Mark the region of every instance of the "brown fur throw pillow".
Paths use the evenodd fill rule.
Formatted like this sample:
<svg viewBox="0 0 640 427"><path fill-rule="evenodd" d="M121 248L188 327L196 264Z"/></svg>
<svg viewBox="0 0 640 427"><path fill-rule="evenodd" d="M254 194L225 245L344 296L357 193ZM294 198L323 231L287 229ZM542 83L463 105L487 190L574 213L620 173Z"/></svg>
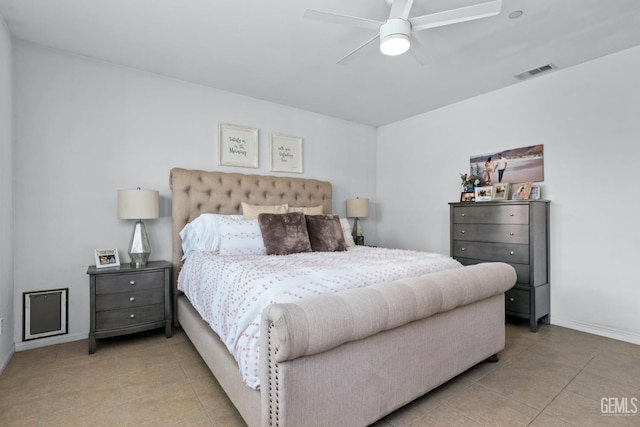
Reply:
<svg viewBox="0 0 640 427"><path fill-rule="evenodd" d="M260 213L258 216L258 221L261 231L267 255L284 255L303 252L312 252L304 214L300 212L293 212L283 214Z"/></svg>
<svg viewBox="0 0 640 427"><path fill-rule="evenodd" d="M307 215L306 218L307 227L312 250L315 252L322 252L345 251L347 247L338 215Z"/></svg>

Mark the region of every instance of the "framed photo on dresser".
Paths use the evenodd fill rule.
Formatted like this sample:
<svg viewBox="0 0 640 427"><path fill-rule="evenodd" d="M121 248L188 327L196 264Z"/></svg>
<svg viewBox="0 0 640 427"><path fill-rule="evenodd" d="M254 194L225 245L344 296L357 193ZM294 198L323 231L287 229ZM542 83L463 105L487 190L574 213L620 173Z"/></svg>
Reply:
<svg viewBox="0 0 640 427"><path fill-rule="evenodd" d="M507 200L509 195L509 183L499 183L493 185L493 200Z"/></svg>
<svg viewBox="0 0 640 427"><path fill-rule="evenodd" d="M492 186L487 186L483 187L476 187L475 190L475 201L478 202L486 201L490 201L492 200L493 188Z"/></svg>

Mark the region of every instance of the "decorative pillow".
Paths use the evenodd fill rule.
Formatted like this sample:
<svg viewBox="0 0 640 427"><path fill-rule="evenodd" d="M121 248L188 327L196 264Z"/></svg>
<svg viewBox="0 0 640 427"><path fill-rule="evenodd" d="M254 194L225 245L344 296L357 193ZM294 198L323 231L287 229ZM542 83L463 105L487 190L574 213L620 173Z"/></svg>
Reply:
<svg viewBox="0 0 640 427"><path fill-rule="evenodd" d="M289 206L288 211L289 212L301 212L306 215L322 215L323 213L323 208L321 204L320 206L308 207L293 207Z"/></svg>
<svg viewBox="0 0 640 427"><path fill-rule="evenodd" d="M264 255L266 251L263 241L259 225L257 220L246 220L241 216L219 215L218 219L220 230L220 244L219 251L220 255Z"/></svg>
<svg viewBox="0 0 640 427"><path fill-rule="evenodd" d="M183 257L184 261L190 252L196 252L201 251L214 252L219 250L220 242L220 231L218 217L223 215L204 213L199 216L185 226L179 233L182 241ZM225 217L229 217L242 218L242 215L225 215Z"/></svg>
<svg viewBox="0 0 640 427"><path fill-rule="evenodd" d="M355 246L355 242L353 240L351 228L347 218L340 218L340 222L347 248L349 247L353 247Z"/></svg>
<svg viewBox="0 0 640 427"><path fill-rule="evenodd" d="M258 221L262 235L263 240L267 255L284 255L303 252L312 252L304 214L300 212L291 212L293 213L279 214L262 213L258 215Z"/></svg>
<svg viewBox="0 0 640 427"><path fill-rule="evenodd" d="M343 251L347 250L347 246L343 234L342 228L339 217L335 215L308 215L306 218L307 228L312 249L315 252L326 252Z"/></svg>
<svg viewBox="0 0 640 427"><path fill-rule="evenodd" d="M274 205L253 205L243 202L242 203L242 210L244 218L249 220L252 219L256 219L260 213L288 213L288 204Z"/></svg>

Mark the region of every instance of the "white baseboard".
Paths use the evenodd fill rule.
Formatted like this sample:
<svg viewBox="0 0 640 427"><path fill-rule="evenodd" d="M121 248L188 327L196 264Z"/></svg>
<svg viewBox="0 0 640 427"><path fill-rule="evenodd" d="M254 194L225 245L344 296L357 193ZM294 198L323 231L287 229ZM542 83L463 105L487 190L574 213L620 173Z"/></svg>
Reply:
<svg viewBox="0 0 640 427"><path fill-rule="evenodd" d="M635 334L623 331L621 331L597 325L569 320L559 319L555 315L552 319L552 324L593 334L640 345L640 335Z"/></svg>
<svg viewBox="0 0 640 427"><path fill-rule="evenodd" d="M80 340L87 339L87 333L79 333L75 334L67 334L43 338L15 343L15 351L23 351L42 347Z"/></svg>
<svg viewBox="0 0 640 427"><path fill-rule="evenodd" d="M8 364L15 352L15 344L13 344L9 349L9 350L6 354L2 355L2 357L0 360L0 374L3 374L2 373Z"/></svg>

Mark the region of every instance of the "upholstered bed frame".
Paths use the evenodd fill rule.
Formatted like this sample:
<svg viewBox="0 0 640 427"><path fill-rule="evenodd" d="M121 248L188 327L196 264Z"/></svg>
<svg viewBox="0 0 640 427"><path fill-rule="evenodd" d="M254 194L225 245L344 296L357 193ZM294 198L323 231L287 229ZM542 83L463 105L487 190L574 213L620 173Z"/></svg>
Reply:
<svg viewBox="0 0 640 427"><path fill-rule="evenodd" d="M260 360L260 390L254 390L244 384L235 361L217 336L200 317L186 298L174 287L175 324L181 326L249 426L362 426L370 424L503 349L505 337L504 320L504 292L514 285L516 278L514 269L503 263L488 263L301 300L297 303L271 305L264 310L261 323ZM202 213L240 214L242 201L254 204L274 204L287 203L291 206L323 206L325 214L332 211L332 188L329 182L309 179L214 172L173 168L169 181L173 194L173 272L176 279L181 266L182 249L179 231L189 222Z"/></svg>

